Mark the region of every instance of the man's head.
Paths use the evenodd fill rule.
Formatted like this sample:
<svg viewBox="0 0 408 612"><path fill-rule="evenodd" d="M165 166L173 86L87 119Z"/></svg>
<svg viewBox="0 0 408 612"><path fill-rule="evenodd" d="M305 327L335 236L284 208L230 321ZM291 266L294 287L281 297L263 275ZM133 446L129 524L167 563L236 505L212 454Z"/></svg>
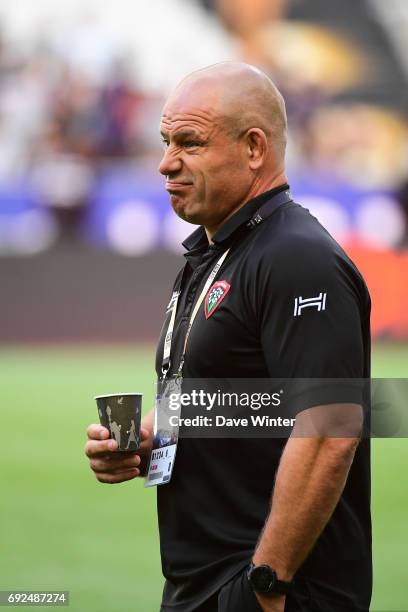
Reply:
<svg viewBox="0 0 408 612"><path fill-rule="evenodd" d="M285 181L284 158L286 139L286 116L284 102L279 92L269 78L259 70L246 64L231 62L225 62L194 72L181 81L165 104L161 121L161 131L166 149L159 168L160 172L167 177L166 188L171 195L172 206L178 215L189 222L203 225L212 233L227 218L251 198Z"/></svg>

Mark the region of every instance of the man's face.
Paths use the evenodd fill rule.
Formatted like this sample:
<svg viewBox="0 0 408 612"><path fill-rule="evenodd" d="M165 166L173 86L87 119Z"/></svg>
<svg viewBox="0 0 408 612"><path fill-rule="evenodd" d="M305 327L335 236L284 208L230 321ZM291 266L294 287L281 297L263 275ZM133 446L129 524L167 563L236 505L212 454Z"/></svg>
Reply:
<svg viewBox="0 0 408 612"><path fill-rule="evenodd" d="M166 177L166 188L171 197L171 203L177 215L189 222L204 225L207 229L216 228L244 202L250 187L251 175L247 164L244 141L230 134L226 128L225 121L217 110L217 95L201 90L201 96L197 87L193 92L189 90L176 93L165 105L161 121L161 132L165 147L165 152L158 170Z"/></svg>

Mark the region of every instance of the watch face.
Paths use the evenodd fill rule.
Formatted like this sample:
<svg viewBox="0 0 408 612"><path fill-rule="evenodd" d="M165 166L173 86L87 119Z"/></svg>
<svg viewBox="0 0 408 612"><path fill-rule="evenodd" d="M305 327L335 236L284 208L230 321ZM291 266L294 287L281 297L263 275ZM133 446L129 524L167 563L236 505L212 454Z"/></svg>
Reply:
<svg viewBox="0 0 408 612"><path fill-rule="evenodd" d="M271 592L274 586L276 579L276 574L272 568L266 565L261 565L253 568L250 575L251 584L255 590L260 593L266 593Z"/></svg>

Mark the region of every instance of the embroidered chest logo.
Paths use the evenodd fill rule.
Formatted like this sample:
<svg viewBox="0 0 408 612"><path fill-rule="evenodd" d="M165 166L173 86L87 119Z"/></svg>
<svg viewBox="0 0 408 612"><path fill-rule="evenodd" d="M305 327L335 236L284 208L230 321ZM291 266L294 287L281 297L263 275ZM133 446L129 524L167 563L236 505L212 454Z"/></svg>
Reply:
<svg viewBox="0 0 408 612"><path fill-rule="evenodd" d="M302 310L309 307L315 307L319 311L324 311L326 308L326 301L327 293L320 293L318 296L310 298L303 298L302 296L295 298L294 317L302 315Z"/></svg>
<svg viewBox="0 0 408 612"><path fill-rule="evenodd" d="M214 283L208 292L205 299L204 308L205 315L207 320L211 316L221 303L229 291L231 286L227 281L222 280Z"/></svg>

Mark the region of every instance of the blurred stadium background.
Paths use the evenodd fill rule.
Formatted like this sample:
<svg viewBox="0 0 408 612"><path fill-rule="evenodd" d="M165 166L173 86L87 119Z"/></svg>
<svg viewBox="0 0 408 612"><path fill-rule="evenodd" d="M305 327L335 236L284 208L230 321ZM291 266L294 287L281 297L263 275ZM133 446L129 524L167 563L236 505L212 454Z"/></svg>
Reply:
<svg viewBox="0 0 408 612"><path fill-rule="evenodd" d="M162 150L158 129L161 106L171 87L187 72L224 59L241 59L259 66L273 77L286 97L290 127L287 169L295 198L309 208L341 242L365 275L373 299L374 375L396 377L408 374L408 37L408 7L405 0L207 0L156 0L146 3L123 0L35 0L0 0L0 275L1 281L0 360L3 430L0 589L71 589L71 610L103 612L157 611L161 586L154 494L135 482L113 488L94 483L82 454L85 426L96 418L92 395L121 389L145 391L145 406L153 401L153 349L176 270L180 267L181 241L192 229L173 215L157 169ZM376 583L372 611L408 610L406 579L407 533L406 529L408 452L406 440L375 440L373 446L373 498Z"/></svg>

